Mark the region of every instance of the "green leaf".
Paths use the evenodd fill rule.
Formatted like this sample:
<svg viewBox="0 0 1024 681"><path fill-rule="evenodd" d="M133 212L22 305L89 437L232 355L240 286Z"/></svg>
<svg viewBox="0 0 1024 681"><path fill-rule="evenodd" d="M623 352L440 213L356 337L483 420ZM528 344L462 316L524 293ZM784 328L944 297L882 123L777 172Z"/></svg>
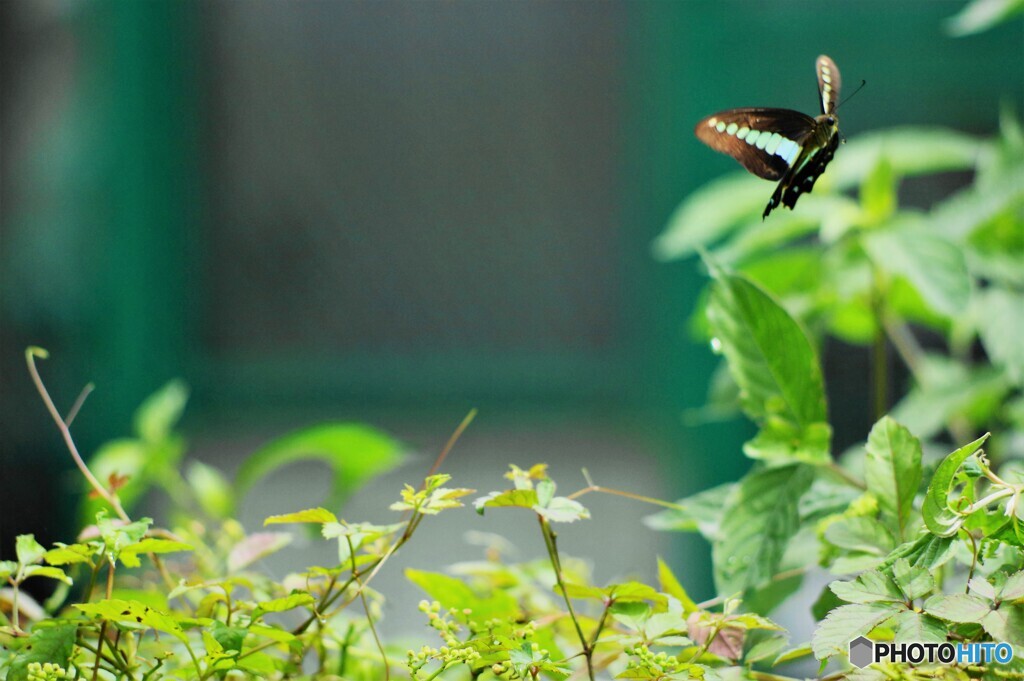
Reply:
<svg viewBox="0 0 1024 681"><path fill-rule="evenodd" d="M192 461L187 470L186 477L199 504L205 513L214 519L224 519L230 515L235 504L233 487L220 471L199 461Z"/></svg>
<svg viewBox="0 0 1024 681"><path fill-rule="evenodd" d="M896 209L897 199L897 180L887 156L881 155L874 167L864 180L861 186L860 193L861 206L870 224L878 224L889 218Z"/></svg>
<svg viewBox="0 0 1024 681"><path fill-rule="evenodd" d="M0 582L4 582L11 575L17 572L18 568L18 563L14 561L8 561L0 561Z"/></svg>
<svg viewBox="0 0 1024 681"><path fill-rule="evenodd" d="M1000 600L1009 601L1015 601L1020 599L1024 599L1024 571L1013 573L1009 576L999 592L999 596Z"/></svg>
<svg viewBox="0 0 1024 681"><path fill-rule="evenodd" d="M6 678L7 681L29 681L28 666L33 663L52 663L67 668L77 635L77 625L73 623L66 623L55 620L36 625L33 629L27 645L23 646L11 659Z"/></svg>
<svg viewBox="0 0 1024 681"><path fill-rule="evenodd" d="M854 188L876 168L881 158L887 158L894 174L905 177L948 171L972 169L992 145L980 139L951 129L918 127L894 127L884 130L860 134L850 140L830 164L828 171L821 179L828 179L837 190Z"/></svg>
<svg viewBox="0 0 1024 681"><path fill-rule="evenodd" d="M920 567L930 570L940 566L953 557L953 539L949 537L944 537L925 532L916 539L902 544L889 554L878 569L886 569L892 566L901 559L905 559L911 567Z"/></svg>
<svg viewBox="0 0 1024 681"><path fill-rule="evenodd" d="M483 515L485 508L496 507L515 507L533 509L538 503L537 492L532 489L512 489L514 490L496 491L474 500L474 506L479 514Z"/></svg>
<svg viewBox="0 0 1024 681"><path fill-rule="evenodd" d="M953 318L966 311L971 289L971 281L962 249L924 226L918 218L909 218L887 228L871 232L864 236L863 244L874 262L891 275L901 276L910 282L932 309L941 314Z"/></svg>
<svg viewBox="0 0 1024 681"><path fill-rule="evenodd" d="M73 606L84 613L122 624L127 624L135 627L150 628L169 634L183 642L188 639L173 615L168 615L134 600L108 599L93 603L77 604Z"/></svg>
<svg viewBox="0 0 1024 681"><path fill-rule="evenodd" d="M1024 0L973 0L961 9L959 13L948 19L946 23L946 29L952 36L967 36L988 30L1024 12Z"/></svg>
<svg viewBox="0 0 1024 681"><path fill-rule="evenodd" d="M57 543L56 548L47 551L44 557L45 562L51 565L63 565L79 563L87 563L92 564L92 558L97 550L86 544L78 544L66 545Z"/></svg>
<svg viewBox="0 0 1024 681"><path fill-rule="evenodd" d="M766 427L767 438L776 433L781 441L787 443L784 455L777 451L772 455L784 461L793 459L820 462L828 460L827 438L822 437L822 428L827 428L824 386L817 357L805 333L786 311L764 291L746 278L714 270L715 283L707 307L708 322L729 363L729 368L739 387L744 408L753 419ZM763 438L757 441L759 451L767 451Z"/></svg>
<svg viewBox="0 0 1024 681"><path fill-rule="evenodd" d="M534 507L535 511L550 522L573 522L582 519L586 519L590 517L590 513L583 505L576 501L563 497L554 497L547 506L538 505Z"/></svg>
<svg viewBox="0 0 1024 681"><path fill-rule="evenodd" d="M16 536L16 543L15 548L18 561L22 566L31 565L41 560L46 553L46 549L36 541L33 534L25 534Z"/></svg>
<svg viewBox="0 0 1024 681"><path fill-rule="evenodd" d="M809 466L796 464L753 471L744 478L725 510L720 536L713 545L716 586L719 594L728 595L757 586L773 577L777 572L789 540L799 529L798 503L801 496L809 489L814 478L814 470Z"/></svg>
<svg viewBox="0 0 1024 681"><path fill-rule="evenodd" d="M270 442L251 455L241 466L236 477L237 498L243 498L256 482L282 466L302 461L312 460L326 463L333 470L333 484L325 505L331 507L340 507L348 495L372 478L396 467L405 458L398 442L381 432L363 425L348 423L325 423L296 431Z"/></svg>
<svg viewBox="0 0 1024 681"><path fill-rule="evenodd" d="M824 533L825 540L835 546L842 549L875 555L881 557L886 555L895 548L895 542L891 533L885 526L872 519L864 517L850 517L839 519L829 524Z"/></svg>
<svg viewBox="0 0 1024 681"><path fill-rule="evenodd" d="M187 386L179 380L173 380L151 395L144 401L136 411L134 417L134 429L140 439L150 443L160 442L168 438L181 417L188 399L189 391Z"/></svg>
<svg viewBox="0 0 1024 681"><path fill-rule="evenodd" d="M658 561L658 578L661 591L666 594L677 599L682 606L684 614L689 614L699 609L696 604L688 595L668 565L659 556Z"/></svg>
<svg viewBox="0 0 1024 681"><path fill-rule="evenodd" d="M996 640L1008 642L1015 646L1024 645L1024 607L1017 605L1003 605L999 609L991 611L982 618L981 623L986 632Z"/></svg>
<svg viewBox="0 0 1024 681"><path fill-rule="evenodd" d="M256 617L264 613L273 612L283 612L298 607L313 604L315 600L312 595L306 592L295 592L285 597L259 602L253 617Z"/></svg>
<svg viewBox="0 0 1024 681"><path fill-rule="evenodd" d="M1019 385L1024 384L1024 345L1021 341L1024 337L1024 294L993 286L978 293L976 301L976 313L979 335L987 353L992 362L1005 368L1012 381Z"/></svg>
<svg viewBox="0 0 1024 681"><path fill-rule="evenodd" d="M889 576L877 570L873 570L862 573L854 581L835 581L828 586L839 598L850 603L897 602L903 602L903 595L898 587Z"/></svg>
<svg viewBox="0 0 1024 681"><path fill-rule="evenodd" d="M926 438L938 433L953 419L966 420L980 427L997 417L997 411L1012 388L1007 373L991 365L967 366L954 359L925 354L919 370L921 381L893 410L893 417L906 426L919 437Z"/></svg>
<svg viewBox="0 0 1024 681"><path fill-rule="evenodd" d="M654 530L697 531L709 541L713 541L718 535L719 525L728 499L736 489L736 483L725 483L675 502L683 508L668 509L645 517L643 522Z"/></svg>
<svg viewBox="0 0 1024 681"><path fill-rule="evenodd" d="M904 611L897 616L895 627L895 642L944 643L947 639L947 630L943 623L930 616L912 611Z"/></svg>
<svg viewBox="0 0 1024 681"><path fill-rule="evenodd" d="M889 519L896 535L902 537L912 516L914 499L921 481L922 473L921 465L922 453L920 442L904 427L891 418L886 416L876 423L869 434L866 446L865 479L868 490L876 496L883 515Z"/></svg>
<svg viewBox="0 0 1024 681"><path fill-rule="evenodd" d="M765 204L764 183L746 173L737 173L720 178L708 183L689 195L671 216L663 232L653 243L654 254L658 259L666 260L684 257L695 252L697 248L711 245L734 229L739 222L753 213L759 213Z"/></svg>
<svg viewBox="0 0 1024 681"><path fill-rule="evenodd" d="M956 450L947 456L936 470L928 487L922 510L923 517L926 525L933 534L945 537L955 534L960 526L959 515L949 506L948 497L953 484L954 476L966 459L976 453L989 437L988 433L974 441Z"/></svg>
<svg viewBox="0 0 1024 681"><path fill-rule="evenodd" d="M473 620L481 623L491 619L515 619L521 614L515 598L508 592L501 590L495 590L479 597L470 587L460 580L443 574L411 569L405 571L406 577L426 592L429 597L441 603L444 608L454 609L460 612L470 610L469 614L464 616L466 621Z"/></svg>
<svg viewBox="0 0 1024 681"><path fill-rule="evenodd" d="M979 623L992 609L991 602L973 595L965 594L954 594L950 595L936 595L926 601L923 608L928 614L943 620L959 623Z"/></svg>
<svg viewBox="0 0 1024 681"><path fill-rule="evenodd" d="M73 583L72 579L66 574L60 568L36 565L25 567L24 574L25 577L44 577L57 580L69 585Z"/></svg>
<svg viewBox="0 0 1024 681"><path fill-rule="evenodd" d="M845 605L831 611L814 632L811 645L816 658L822 660L837 654L847 654L849 641L865 634L886 620L902 611L902 607L894 603L870 603Z"/></svg>
<svg viewBox="0 0 1024 681"><path fill-rule="evenodd" d="M912 601L922 597L933 591L936 586L935 580L930 571L924 567L911 565L905 558L900 558L893 565L893 578L907 599Z"/></svg>
<svg viewBox="0 0 1024 681"><path fill-rule="evenodd" d="M274 524L307 523L337 523L338 519L333 513L321 507L291 513L269 516L264 521L264 526Z"/></svg>
<svg viewBox="0 0 1024 681"><path fill-rule="evenodd" d="M96 524L104 544L104 552L115 560L119 558L123 549L138 543L142 540L149 527L153 522L151 518L144 518L130 523L108 518L102 510L96 517Z"/></svg>

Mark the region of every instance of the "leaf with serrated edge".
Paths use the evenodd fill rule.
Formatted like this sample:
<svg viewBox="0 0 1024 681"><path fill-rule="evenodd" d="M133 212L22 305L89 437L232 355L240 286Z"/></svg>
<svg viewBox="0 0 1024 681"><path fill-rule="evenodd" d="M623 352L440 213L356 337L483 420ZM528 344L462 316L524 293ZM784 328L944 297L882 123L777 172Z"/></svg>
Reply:
<svg viewBox="0 0 1024 681"><path fill-rule="evenodd" d="M264 526L272 524L297 523L320 523L337 522L336 516L331 512L323 508L317 507L296 512L270 516L264 520Z"/></svg>
<svg viewBox="0 0 1024 681"><path fill-rule="evenodd" d="M801 464L758 470L748 474L741 483L737 493L730 501L723 515L721 537L713 546L716 585L720 593L728 594L754 587L771 579L777 572L789 541L799 528L798 502L801 496L809 489L814 477L814 468Z"/></svg>
<svg viewBox="0 0 1024 681"><path fill-rule="evenodd" d="M899 602L903 601L903 596L896 584L886 575L876 570L872 570L863 573L852 581L837 581L830 583L829 587L836 596L850 603Z"/></svg>
<svg viewBox="0 0 1024 681"><path fill-rule="evenodd" d="M941 643L946 641L946 628L943 623L927 615L912 611L904 611L897 616L895 627L895 642L906 642Z"/></svg>
<svg viewBox="0 0 1024 681"><path fill-rule="evenodd" d="M832 610L819 625L812 638L812 648L817 659L823 660L834 655L847 653L849 642L858 636L865 635L872 629L891 617L901 612L901 606L894 603L868 603L846 605Z"/></svg>
<svg viewBox="0 0 1024 681"><path fill-rule="evenodd" d="M936 595L925 602L924 609L927 613L935 617L957 623L979 623L992 609L992 604L981 598L967 594Z"/></svg>
<svg viewBox="0 0 1024 681"><path fill-rule="evenodd" d="M729 369L741 391L741 401L746 412L762 426L762 434L755 439L757 451L774 452L784 460L824 461L828 455L828 433L818 427L826 423L826 405L823 381L817 356L804 331L779 303L750 280L738 275L727 274L709 263L715 280L707 307L708 321L728 361ZM786 447L766 447L765 437L773 441L783 438L788 443ZM768 437L770 433L779 434L777 438Z"/></svg>
<svg viewBox="0 0 1024 681"><path fill-rule="evenodd" d="M922 475L921 466L922 452L920 442L903 426L887 416L876 423L869 435L866 446L865 481L869 491L874 494L885 517L891 520L895 533L902 537L913 512L913 503Z"/></svg>
<svg viewBox="0 0 1024 681"><path fill-rule="evenodd" d="M913 600L923 597L935 589L935 580L928 569L918 566L912 566L904 557L896 561L893 566L893 578L908 600Z"/></svg>
<svg viewBox="0 0 1024 681"><path fill-rule="evenodd" d="M1024 598L1024 570L1013 574L1008 577L1001 590L999 596L1000 599L1006 601L1012 601Z"/></svg>

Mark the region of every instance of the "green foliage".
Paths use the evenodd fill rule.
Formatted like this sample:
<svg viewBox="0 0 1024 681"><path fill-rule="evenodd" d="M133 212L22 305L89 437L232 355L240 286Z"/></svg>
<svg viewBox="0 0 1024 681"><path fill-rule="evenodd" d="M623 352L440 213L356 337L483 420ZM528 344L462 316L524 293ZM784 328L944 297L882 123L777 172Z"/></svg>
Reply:
<svg viewBox="0 0 1024 681"><path fill-rule="evenodd" d="M73 543L42 547L31 534L17 537L14 560L0 561L0 675L9 681L210 679L451 680L626 679L656 681L675 679L786 681L786 664L813 656L831 679L1024 678L1024 665L914 666L892 663L854 672L846 659L850 641L859 636L898 642L1009 642L1024 649L1024 354L1024 131L1005 113L998 140L980 140L943 130L905 129L865 135L845 147L797 212L779 212L760 222L766 185L745 176L715 181L681 204L655 248L665 258L701 252L712 277L696 327L724 359L713 391L715 414L734 406L754 422L759 432L742 448L753 464L743 479L695 494L674 504L593 484L562 495L544 464L510 468L503 483L473 500L474 510L530 523L543 540L544 556L514 564L493 546L482 559L433 573L408 566L404 575L428 596L420 605L429 637L401 653L378 635L383 598L370 583L434 515L459 512L473 490L452 486L448 474L433 474L396 492L387 522L351 521L338 516L345 495L403 460L398 442L364 425L330 422L293 432L262 447L244 463L235 479L187 455L179 424L188 397L184 385L173 381L144 402L135 416L132 436L104 445L87 464L68 447L97 498L83 500L83 530ZM649 557L658 583L629 580L597 585L585 563L562 555L555 527L567 533L592 516L580 497L604 491L663 507L646 522L652 529L697 532L711 544L717 595L697 603L666 561ZM885 377L890 346L913 379L895 406L877 390L876 418L861 447L835 455L819 353L829 337L874 348L877 376ZM334 485L323 505L271 516L263 523L276 531L250 531L232 517L247 491L279 468L304 459L328 464ZM313 525L337 550L337 559L274 580L253 565L290 544L295 525ZM834 577L815 603L802 603L818 621L809 641L796 641L767 614L796 593L809 572ZM900 206L900 180L950 171L973 171L972 183L923 211ZM166 522L132 515L139 501L151 491L164 492L172 504ZM48 578L59 588L42 607L22 591L27 579ZM30 348L28 366L48 407L53 407L34 365L46 353ZM67 424L50 409L70 444ZM985 23L961 17L961 28Z"/></svg>

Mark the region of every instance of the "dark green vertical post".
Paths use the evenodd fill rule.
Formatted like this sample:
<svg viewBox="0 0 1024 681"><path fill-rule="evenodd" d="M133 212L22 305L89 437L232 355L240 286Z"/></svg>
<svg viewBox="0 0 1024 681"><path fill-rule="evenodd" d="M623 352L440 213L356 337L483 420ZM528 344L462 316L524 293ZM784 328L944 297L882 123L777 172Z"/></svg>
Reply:
<svg viewBox="0 0 1024 681"><path fill-rule="evenodd" d="M191 22L194 3L112 0L86 6L80 32L83 53L88 55L83 93L95 113L94 160L102 167L87 209L98 244L94 275L99 316L92 334L97 392L93 400L102 404L103 421L90 428L89 439L103 439L123 434L132 411L144 396L182 371L188 318L185 289L192 274L187 258L187 240L198 215L196 94L197 34Z"/></svg>
<svg viewBox="0 0 1024 681"><path fill-rule="evenodd" d="M628 4L626 122L625 136L626 167L624 216L632 274L625 279L636 283L627 299L636 301L628 328L643 330L643 336L634 340L641 367L638 401L654 419L668 448L662 466L673 479L673 490L679 497L740 476L747 465L740 452L743 430L734 423L685 426L684 411L702 405L716 361L710 351L695 344L686 328L705 278L698 260L667 263L654 262L650 247L674 208L691 191L707 179L686 162L692 127L689 119L694 90L701 85L685 46L702 6L698 4L645 2ZM698 598L712 591L707 544L701 539L689 534L680 539L673 564L688 587Z"/></svg>

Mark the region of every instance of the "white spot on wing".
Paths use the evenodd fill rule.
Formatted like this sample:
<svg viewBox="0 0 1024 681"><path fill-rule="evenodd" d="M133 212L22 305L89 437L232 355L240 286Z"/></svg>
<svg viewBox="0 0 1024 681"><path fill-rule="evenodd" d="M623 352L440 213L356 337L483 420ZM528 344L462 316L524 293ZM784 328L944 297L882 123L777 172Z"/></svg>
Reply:
<svg viewBox="0 0 1024 681"><path fill-rule="evenodd" d="M743 140L750 132L750 129L745 126L740 128L736 134L737 139Z"/></svg>
<svg viewBox="0 0 1024 681"><path fill-rule="evenodd" d="M776 154L776 151L784 139L779 133L773 133L765 147L765 151L770 154Z"/></svg>
<svg viewBox="0 0 1024 681"><path fill-rule="evenodd" d="M745 141L749 144L754 145L758 138L761 133L756 130L751 130L746 137Z"/></svg>
<svg viewBox="0 0 1024 681"><path fill-rule="evenodd" d="M725 131L726 127L726 123L723 121L718 121L715 127L716 130L721 133Z"/></svg>
<svg viewBox="0 0 1024 681"><path fill-rule="evenodd" d="M801 148L798 144L791 140L787 139L783 139L774 153L785 160L788 164L792 164L793 161L799 153Z"/></svg>
<svg viewBox="0 0 1024 681"><path fill-rule="evenodd" d="M718 122L717 118L713 117L709 119L708 120L708 126L710 127L714 127L716 126Z"/></svg>
<svg viewBox="0 0 1024 681"><path fill-rule="evenodd" d="M735 123L731 123L727 126L726 130L727 134L732 135L734 135L738 129L738 125Z"/></svg>

